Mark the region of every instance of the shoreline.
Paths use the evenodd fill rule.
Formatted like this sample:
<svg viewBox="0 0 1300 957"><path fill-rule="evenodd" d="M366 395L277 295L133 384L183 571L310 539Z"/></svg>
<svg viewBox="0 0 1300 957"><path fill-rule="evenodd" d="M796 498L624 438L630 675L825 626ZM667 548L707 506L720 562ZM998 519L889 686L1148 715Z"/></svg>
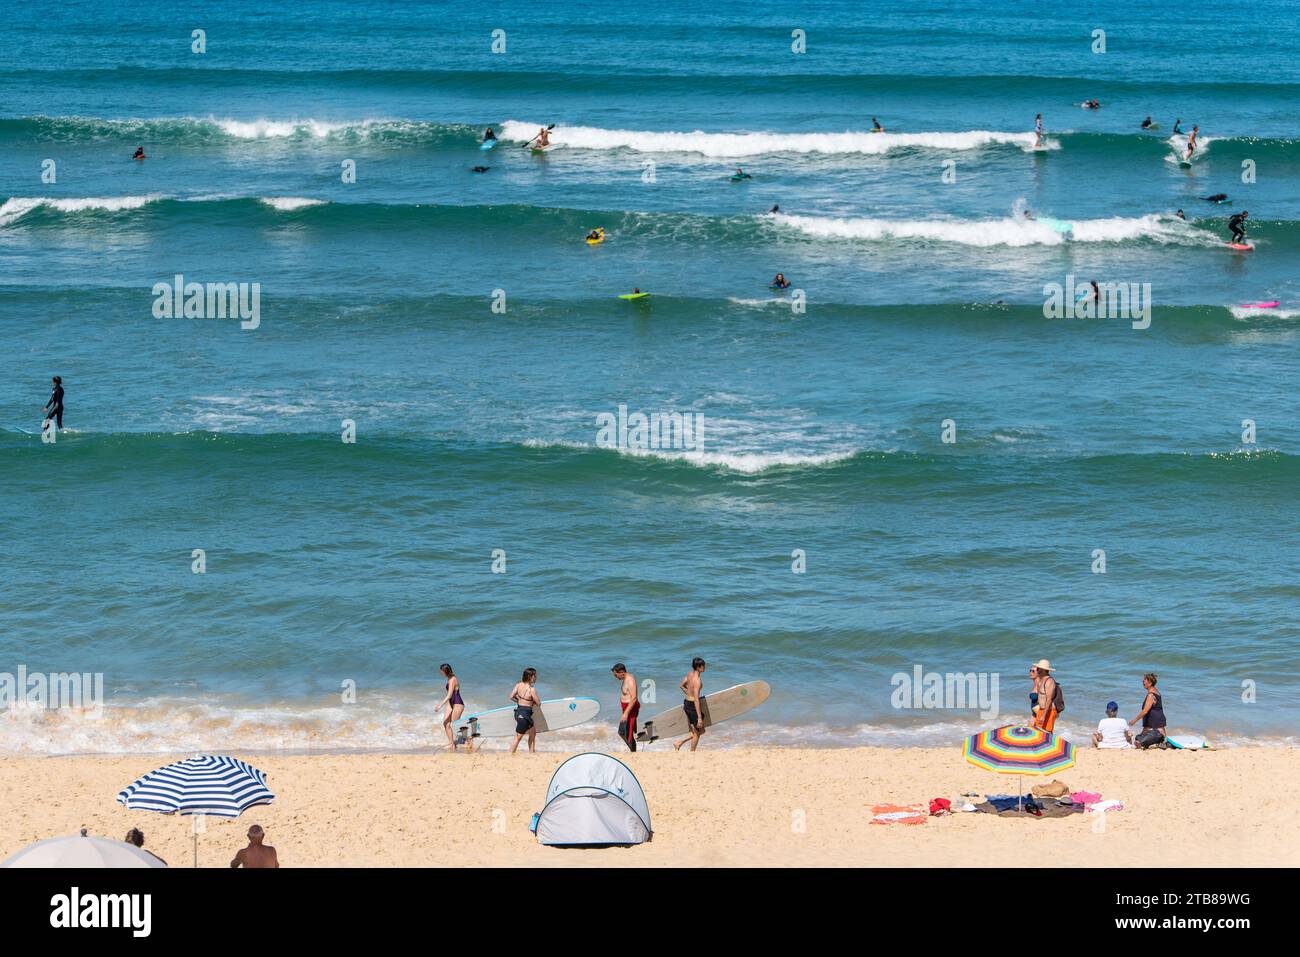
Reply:
<svg viewBox="0 0 1300 957"><path fill-rule="evenodd" d="M1077 750L1078 765L1055 776L1074 790L1088 790L1125 802L1124 811L1056 818L1007 818L981 813L957 813L916 826L870 824L872 804L923 804L935 797L957 798L964 792L1015 794L1016 777L992 774L964 762L959 748L707 748L697 753L609 751L631 768L646 791L655 835L650 843L631 848L569 849L540 846L527 829L531 814L541 809L548 780L567 754L421 754L399 753L304 755L234 753L265 771L276 801L233 820L206 818L199 840L200 866L226 866L252 823L263 825L284 866L1025 866L1046 852L1057 866L1294 866L1300 862L1300 830L1289 800L1300 781L1300 749L1247 747L1198 752ZM146 847L178 867L191 865L191 819L128 810L115 803L116 793L140 775L187 754L0 758L0 788L9 794L50 795L31 805L16 804L0 823L0 859L33 841L89 828L91 833L118 839L132 826L146 832ZM1024 779L1028 788L1053 777Z"/></svg>

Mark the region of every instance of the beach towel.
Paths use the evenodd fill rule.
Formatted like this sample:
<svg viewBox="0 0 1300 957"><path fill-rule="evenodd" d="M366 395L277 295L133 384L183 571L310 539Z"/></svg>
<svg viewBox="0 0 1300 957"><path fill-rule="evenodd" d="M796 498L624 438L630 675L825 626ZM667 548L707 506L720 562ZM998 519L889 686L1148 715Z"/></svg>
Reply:
<svg viewBox="0 0 1300 957"><path fill-rule="evenodd" d="M1087 805L1086 811L1094 813L1123 810L1124 806L1123 802L1118 800L1109 800Z"/></svg>
<svg viewBox="0 0 1300 957"><path fill-rule="evenodd" d="M1028 813L1041 812L1043 805L1028 794L1020 798L1013 795L989 795L983 804L975 806L977 810L989 813L998 813L1005 812L1020 813L1017 809L1019 804Z"/></svg>
<svg viewBox="0 0 1300 957"><path fill-rule="evenodd" d="M1102 796L1100 793L1081 791L1071 793L1070 797L1075 804L1087 805L1096 803L1102 800Z"/></svg>
<svg viewBox="0 0 1300 957"><path fill-rule="evenodd" d="M872 805L872 820L868 823L881 825L896 824L905 824L909 825L924 824L927 817L925 809L919 805L910 805L906 806L890 804Z"/></svg>

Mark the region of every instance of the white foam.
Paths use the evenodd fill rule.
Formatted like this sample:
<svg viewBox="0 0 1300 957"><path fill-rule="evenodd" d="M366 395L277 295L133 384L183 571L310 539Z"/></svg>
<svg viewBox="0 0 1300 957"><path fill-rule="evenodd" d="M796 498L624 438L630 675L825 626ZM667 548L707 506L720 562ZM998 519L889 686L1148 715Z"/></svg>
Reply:
<svg viewBox="0 0 1300 957"><path fill-rule="evenodd" d="M66 198L38 197L16 197L8 199L0 207L0 226L9 225L38 208L48 208L67 213L73 213L91 210L100 210L110 212L140 208L148 203L164 198L159 195L138 196Z"/></svg>
<svg viewBox="0 0 1300 957"><path fill-rule="evenodd" d="M1032 149L1036 134L978 130L955 132L875 133L861 131L802 133L785 133L760 131L713 133L697 130L688 132L652 131L557 125L551 132L551 142L559 147L599 150L626 149L647 153L694 153L717 158L735 158L777 153L848 155L881 155L898 149L919 148L949 151L969 151L996 145L1010 145ZM501 125L501 138L523 143L531 141L544 124L510 120ZM1048 148L1060 148L1050 143Z"/></svg>
<svg viewBox="0 0 1300 957"><path fill-rule="evenodd" d="M1231 306L1227 309L1233 317L1237 319L1288 319L1300 316L1300 310L1279 307L1267 308L1240 306Z"/></svg>
<svg viewBox="0 0 1300 957"><path fill-rule="evenodd" d="M326 204L327 201L318 199L299 197L259 197L260 202L278 211L285 212Z"/></svg>
<svg viewBox="0 0 1300 957"><path fill-rule="evenodd" d="M367 121L360 123L334 123L308 119L279 121L266 119L248 121L212 118L208 121L214 124L226 134L239 139L263 139L286 138L301 135L309 135L315 138L323 138L338 131L353 127L363 127L369 123L378 121Z"/></svg>
<svg viewBox="0 0 1300 957"><path fill-rule="evenodd" d="M977 220L889 220L869 218L802 216L775 214L770 217L780 224L816 238L874 241L899 240L926 240L980 247L1058 246L1068 242L1098 243L1143 240L1188 245L1214 245L1218 240L1178 219L1153 215L1072 221L1073 230L1068 234L1063 234L1038 221L1021 218Z"/></svg>

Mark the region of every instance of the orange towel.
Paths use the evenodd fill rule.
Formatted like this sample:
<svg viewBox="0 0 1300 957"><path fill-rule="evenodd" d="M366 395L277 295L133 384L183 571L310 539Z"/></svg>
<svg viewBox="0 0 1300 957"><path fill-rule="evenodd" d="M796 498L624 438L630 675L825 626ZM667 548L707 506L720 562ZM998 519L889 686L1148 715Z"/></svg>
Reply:
<svg viewBox="0 0 1300 957"><path fill-rule="evenodd" d="M906 805L881 804L872 806L873 817L869 823L883 825L899 823L908 825L925 824L927 817L927 811L920 805Z"/></svg>

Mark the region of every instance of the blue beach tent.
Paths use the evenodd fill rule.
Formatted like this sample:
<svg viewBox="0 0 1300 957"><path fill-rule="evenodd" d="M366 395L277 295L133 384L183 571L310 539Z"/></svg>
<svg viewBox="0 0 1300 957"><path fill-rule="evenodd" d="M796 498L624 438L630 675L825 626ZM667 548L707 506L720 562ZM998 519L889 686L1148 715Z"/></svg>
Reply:
<svg viewBox="0 0 1300 957"><path fill-rule="evenodd" d="M576 755L563 762L553 776L547 790L544 808L534 816L530 828L544 845L631 845L650 841L652 834L648 804L641 786L629 768L620 761L607 754L593 752Z"/></svg>

